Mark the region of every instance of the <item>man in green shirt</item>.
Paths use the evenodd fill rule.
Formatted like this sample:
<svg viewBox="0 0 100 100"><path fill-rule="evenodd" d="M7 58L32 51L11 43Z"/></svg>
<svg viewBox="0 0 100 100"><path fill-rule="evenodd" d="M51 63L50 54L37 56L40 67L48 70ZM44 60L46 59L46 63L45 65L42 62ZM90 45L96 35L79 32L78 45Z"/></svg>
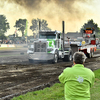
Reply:
<svg viewBox="0 0 100 100"><path fill-rule="evenodd" d="M83 65L85 61L86 57L84 53L82 52L75 52L73 56L73 66L71 67L69 67L63 70L64 71L60 74L62 75L59 75L59 81L62 83L64 83L64 90L65 100L90 100L90 89L93 85L94 84L95 76L93 72L89 69L84 67L84 65Z"/></svg>

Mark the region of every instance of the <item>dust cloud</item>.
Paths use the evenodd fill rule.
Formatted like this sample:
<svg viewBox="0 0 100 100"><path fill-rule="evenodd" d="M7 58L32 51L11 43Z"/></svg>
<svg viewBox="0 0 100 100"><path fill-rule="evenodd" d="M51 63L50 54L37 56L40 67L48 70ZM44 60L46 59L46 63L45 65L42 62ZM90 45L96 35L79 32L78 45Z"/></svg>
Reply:
<svg viewBox="0 0 100 100"><path fill-rule="evenodd" d="M62 31L62 21L63 19L66 23L65 22L66 28L66 32L71 31L79 31L79 30L84 23L84 21L88 21L87 20L88 15L87 14L88 12L86 8L91 9L84 5L87 5L94 0L87 0L0 0L1 2L0 6L1 12L1 14L3 14L7 17L9 24L10 22L12 32L10 31L11 33L14 32L13 26L14 26L16 20L18 20L20 18L24 18L28 19L29 25L30 28L31 22L31 20L37 18L43 19L47 20L48 24L48 27L54 30L57 30ZM31 33L32 35L32 30L31 32L29 28L29 36ZM90 15L92 15L91 11L89 14ZM82 7L83 6L85 7Z"/></svg>

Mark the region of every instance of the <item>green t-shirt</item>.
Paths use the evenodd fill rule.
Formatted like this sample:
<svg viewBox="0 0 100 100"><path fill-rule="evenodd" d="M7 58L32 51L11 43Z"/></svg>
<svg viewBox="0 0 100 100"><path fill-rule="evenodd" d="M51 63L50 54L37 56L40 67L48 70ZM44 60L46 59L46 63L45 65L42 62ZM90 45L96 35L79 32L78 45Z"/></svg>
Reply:
<svg viewBox="0 0 100 100"><path fill-rule="evenodd" d="M59 81L62 83L64 83L64 88L65 100L90 100L90 87L93 86L95 78L95 76L93 72L89 69L84 67L84 65L80 64L76 64L72 67L69 67L65 69L64 70L61 74L60 76L59 74Z"/></svg>

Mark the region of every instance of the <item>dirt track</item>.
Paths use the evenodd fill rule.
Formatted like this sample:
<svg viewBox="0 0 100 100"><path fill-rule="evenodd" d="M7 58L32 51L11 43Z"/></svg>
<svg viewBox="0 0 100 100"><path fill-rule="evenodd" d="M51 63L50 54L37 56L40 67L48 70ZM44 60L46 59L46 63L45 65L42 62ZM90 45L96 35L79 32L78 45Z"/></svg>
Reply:
<svg viewBox="0 0 100 100"><path fill-rule="evenodd" d="M59 63L55 64L14 64L16 65L12 64L8 65L6 64L0 65L0 87L1 85L0 90L0 100L9 100L14 96L15 96L25 93L29 91L32 91L44 88L48 86L48 87L55 83L55 82L59 82L58 79L58 75L62 72L64 68L69 67L73 66L72 65L72 62L64 62L60 61ZM93 57L95 58L88 59L86 60L85 67L87 67L93 70L95 70L99 68L100 68L100 57ZM97 51L96 54L100 54L100 51Z"/></svg>

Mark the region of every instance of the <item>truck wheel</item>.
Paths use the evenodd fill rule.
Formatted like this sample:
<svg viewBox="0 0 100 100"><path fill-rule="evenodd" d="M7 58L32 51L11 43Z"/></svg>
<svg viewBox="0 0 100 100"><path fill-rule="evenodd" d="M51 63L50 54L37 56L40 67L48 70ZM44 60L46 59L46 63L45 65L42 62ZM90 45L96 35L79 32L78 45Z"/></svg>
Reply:
<svg viewBox="0 0 100 100"><path fill-rule="evenodd" d="M70 55L65 55L63 59L63 61L70 61L68 62L72 61L72 53L68 54Z"/></svg>
<svg viewBox="0 0 100 100"><path fill-rule="evenodd" d="M91 53L88 53L85 55L89 58L91 58Z"/></svg>
<svg viewBox="0 0 100 100"><path fill-rule="evenodd" d="M94 55L94 51L91 52L91 57L95 56Z"/></svg>
<svg viewBox="0 0 100 100"><path fill-rule="evenodd" d="M54 54L53 63L57 63L58 61L58 54L56 53Z"/></svg>
<svg viewBox="0 0 100 100"><path fill-rule="evenodd" d="M88 58L92 58L94 54L94 50L92 51L91 52L86 54L86 55Z"/></svg>

